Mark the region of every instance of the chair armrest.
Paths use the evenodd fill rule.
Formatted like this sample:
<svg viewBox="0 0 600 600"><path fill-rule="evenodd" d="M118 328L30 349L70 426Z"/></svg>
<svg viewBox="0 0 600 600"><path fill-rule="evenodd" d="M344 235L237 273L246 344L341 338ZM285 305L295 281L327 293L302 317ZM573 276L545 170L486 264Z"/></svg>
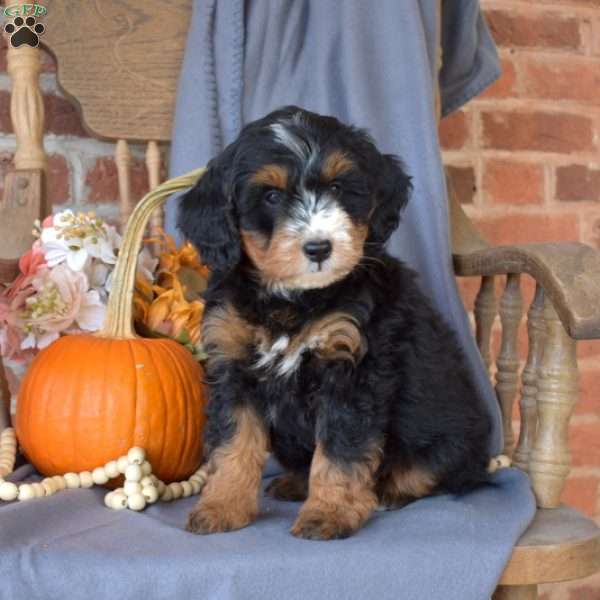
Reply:
<svg viewBox="0 0 600 600"><path fill-rule="evenodd" d="M454 270L457 276L486 276L513 273L526 273L533 277L544 289L546 295L552 303L569 336L575 339L600 339L600 252L589 246L576 242L558 242L484 248L468 253L453 253Z"/></svg>

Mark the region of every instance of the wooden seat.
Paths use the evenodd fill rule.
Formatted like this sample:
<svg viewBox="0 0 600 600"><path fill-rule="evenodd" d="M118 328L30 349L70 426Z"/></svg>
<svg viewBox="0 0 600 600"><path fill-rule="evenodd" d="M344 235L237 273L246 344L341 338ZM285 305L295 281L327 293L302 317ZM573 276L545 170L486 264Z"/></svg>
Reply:
<svg viewBox="0 0 600 600"><path fill-rule="evenodd" d="M519 586L579 579L594 574L600 565L600 529L594 522L577 511L565 505L552 509L539 509L533 521L516 546L502 576L500 583L507 586Z"/></svg>
<svg viewBox="0 0 600 600"><path fill-rule="evenodd" d="M491 248L476 231L456 198L451 197L450 211L453 258L457 277L481 277L481 288L475 305L476 337L484 361L490 368L492 361L490 346L492 326L499 313L502 326L502 346L497 360L496 389L502 411L505 434L505 453L514 455L514 464L528 473L540 509L509 560L493 600L532 600L537 598L537 584L582 578L600 570L600 530L593 521L559 503L570 463L567 440L569 420L578 396L575 339L600 338L600 253L581 244L561 244ZM158 183L157 142L169 140L172 109L192 0L184 0L168 16L159 0L107 0L101 3L82 3L77 0L51 0L44 42L57 57L59 84L80 107L88 129L100 138L115 140L123 220L133 208L129 190L129 141L149 140L147 157L152 187ZM38 79L39 61L37 49L24 47L8 51L9 70L13 81L13 121L18 147L14 162L19 174L30 168L42 174L46 164L42 138L43 110ZM518 395L520 379L516 337L523 313L519 274L528 272L537 282L536 297L528 312L529 355L522 376L520 399L521 430L516 444L512 430L513 405ZM499 304L495 296L495 276L509 275ZM35 206L44 206L39 197Z"/></svg>

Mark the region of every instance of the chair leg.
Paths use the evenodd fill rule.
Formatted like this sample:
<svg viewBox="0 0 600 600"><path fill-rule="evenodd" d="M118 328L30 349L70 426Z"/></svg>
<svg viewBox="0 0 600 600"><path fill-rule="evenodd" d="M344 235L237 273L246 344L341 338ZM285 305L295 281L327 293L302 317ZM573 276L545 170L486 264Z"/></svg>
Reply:
<svg viewBox="0 0 600 600"><path fill-rule="evenodd" d="M537 585L524 585L522 586L498 586L491 600L538 600L538 590Z"/></svg>

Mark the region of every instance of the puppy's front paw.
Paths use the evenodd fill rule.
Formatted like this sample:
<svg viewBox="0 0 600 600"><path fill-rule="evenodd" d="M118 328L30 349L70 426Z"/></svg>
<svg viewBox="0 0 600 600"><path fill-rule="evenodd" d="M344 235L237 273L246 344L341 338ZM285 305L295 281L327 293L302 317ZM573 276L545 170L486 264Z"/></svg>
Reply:
<svg viewBox="0 0 600 600"><path fill-rule="evenodd" d="M230 531L240 529L250 524L256 517L256 513L253 511L219 505L200 501L189 514L186 529L188 531L197 534L206 534Z"/></svg>
<svg viewBox="0 0 600 600"><path fill-rule="evenodd" d="M323 540L340 539L349 537L355 530L349 523L329 512L327 513L317 509L302 510L292 528L291 533L295 536L301 538L315 540Z"/></svg>

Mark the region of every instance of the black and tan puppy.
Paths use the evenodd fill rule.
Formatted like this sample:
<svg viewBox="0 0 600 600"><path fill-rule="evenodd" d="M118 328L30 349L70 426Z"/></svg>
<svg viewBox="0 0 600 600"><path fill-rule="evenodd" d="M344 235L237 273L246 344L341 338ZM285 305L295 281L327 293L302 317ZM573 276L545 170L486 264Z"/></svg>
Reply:
<svg viewBox="0 0 600 600"><path fill-rule="evenodd" d="M295 107L286 107L244 127L238 139L208 165L208 171L182 201L179 224L211 269L202 334L208 355L209 415L205 439L211 474L200 499L190 515L187 529L200 534L243 528L257 517L262 467L270 450L287 470L269 486L268 493L277 499L305 501L291 533L308 539L344 538L362 526L379 503L394 508L431 493L466 491L486 478L490 419L473 388L457 339L417 286L415 273L385 252L384 244L397 225L410 191L410 181L396 157L380 154L366 132Z"/></svg>

